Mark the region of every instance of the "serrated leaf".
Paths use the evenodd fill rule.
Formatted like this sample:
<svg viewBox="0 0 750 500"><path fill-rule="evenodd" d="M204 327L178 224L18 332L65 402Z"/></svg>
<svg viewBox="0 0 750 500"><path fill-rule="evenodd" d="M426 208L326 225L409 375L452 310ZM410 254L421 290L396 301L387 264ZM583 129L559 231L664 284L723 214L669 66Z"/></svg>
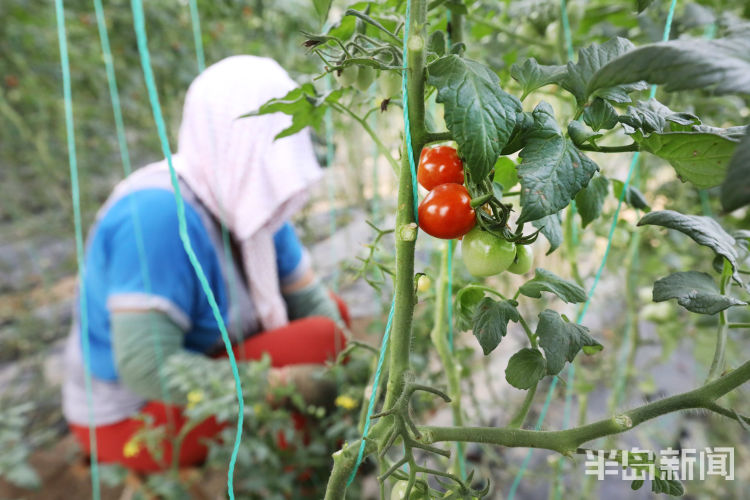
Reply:
<svg viewBox="0 0 750 500"><path fill-rule="evenodd" d="M510 385L518 389L524 390L529 389L539 382L546 374L546 361L542 354L538 349L524 348L517 352L510 358L505 371L506 379Z"/></svg>
<svg viewBox="0 0 750 500"><path fill-rule="evenodd" d="M510 73L512 78L519 82L523 90L521 100L525 99L531 92L546 85L554 83L560 83L567 73L567 67L563 65L540 65L535 58L531 58L524 61L523 64L512 64Z"/></svg>
<svg viewBox="0 0 750 500"><path fill-rule="evenodd" d="M672 125L682 125L689 131L691 125L700 125L700 119L696 116L690 113L684 112L675 112L655 99L650 99L646 101L639 101L634 105L628 107L626 113L617 118L621 122L626 133L631 134L639 129L645 134L656 132L672 131Z"/></svg>
<svg viewBox="0 0 750 500"><path fill-rule="evenodd" d="M562 244L563 240L562 223L559 212L536 220L531 223L535 228L540 229L541 234L546 238L550 245L550 247L546 254L547 255L551 254L554 251Z"/></svg>
<svg viewBox="0 0 750 500"><path fill-rule="evenodd" d="M578 193L575 198L577 210L582 220L582 226L585 227L591 222L600 216L603 204L609 190L609 182L607 178L601 175L596 175L587 186Z"/></svg>
<svg viewBox="0 0 750 500"><path fill-rule="evenodd" d="M494 167L494 182L498 183L503 187L503 191L507 191L518 183L518 177L516 167L516 163L508 157L501 156L497 161Z"/></svg>
<svg viewBox="0 0 750 500"><path fill-rule="evenodd" d="M648 213L638 222L638 226L647 225L657 225L677 230L688 236L699 244L710 248L717 254L727 259L732 267L733 271L733 277L739 284L741 282L737 268L737 259L738 255L735 246L736 242L734 238L725 231L714 219L704 216L685 215L671 210L664 210Z"/></svg>
<svg viewBox="0 0 750 500"><path fill-rule="evenodd" d="M571 60L567 65L567 74L562 82L562 86L576 97L577 102L580 106L587 102L590 94L587 90L589 82L598 70L617 57L633 49L634 45L628 40L624 38L616 37L602 44L595 43L588 47L580 49L578 53L578 61L574 64ZM596 95L604 99L619 103L630 102L629 92L646 88L645 84L633 79L634 84L629 82L625 85L612 84L604 88L597 87Z"/></svg>
<svg viewBox="0 0 750 500"><path fill-rule="evenodd" d="M603 88L644 80L650 83L663 85L664 90L671 91L694 89L710 89L713 94L726 94L731 93L750 94L750 38L746 35L739 35L726 38L713 40L685 39L650 44L637 48L610 61L598 70L588 84L587 94L591 95Z"/></svg>
<svg viewBox="0 0 750 500"><path fill-rule="evenodd" d="M642 193L636 188L631 185L628 185L628 189L623 199L624 202L635 208L646 212L650 212L650 206ZM624 186L624 182L614 179L616 180L612 180L613 192L614 197L619 200Z"/></svg>
<svg viewBox="0 0 750 500"><path fill-rule="evenodd" d="M561 371L566 361L572 362L577 354L582 350L588 355L602 350L603 346L593 339L589 334L589 329L579 324L566 322L557 312L547 309L539 314L539 321L536 331L540 346L544 351L547 363L547 373L554 376Z"/></svg>
<svg viewBox="0 0 750 500"><path fill-rule="evenodd" d="M541 268L536 268L534 277L522 285L519 290L521 294L533 298L541 298L541 292L548 292L554 294L567 303L580 303L585 301L587 297L584 289L577 284L564 279L551 272Z"/></svg>
<svg viewBox="0 0 750 500"><path fill-rule="evenodd" d="M515 306L506 300L500 301L496 301L488 297L484 297L479 303L474 311L473 320L473 333L479 342L486 356L495 349L507 332L507 325L509 321L518 322L520 318L519 314Z"/></svg>
<svg viewBox="0 0 750 500"><path fill-rule="evenodd" d="M292 116L292 125L278 133L274 138L274 140L292 135L307 127L318 127L322 121L329 103L335 102L341 97L342 93L340 89L321 95L317 94L312 84L307 83L290 91L283 97L271 99L257 109L241 116L240 118L247 118L279 112Z"/></svg>
<svg viewBox="0 0 750 500"><path fill-rule="evenodd" d="M457 331L469 331L472 327L472 320L475 309L484 296L484 292L480 289L476 288L461 289L456 297L455 314L455 324Z"/></svg>
<svg viewBox="0 0 750 500"><path fill-rule="evenodd" d="M582 116L585 123L591 127L595 131L603 129L610 129L616 126L618 122L618 115L613 106L602 98L596 97L590 105L585 108Z"/></svg>
<svg viewBox="0 0 750 500"><path fill-rule="evenodd" d="M648 152L666 160L672 165L681 180L690 182L697 187L704 189L719 185L726 175L729 163L737 147L738 141L732 137L718 133L686 132L677 132L651 133L647 137L638 132L630 136L640 145L642 151Z"/></svg>
<svg viewBox="0 0 750 500"><path fill-rule="evenodd" d="M694 271L678 272L656 281L653 288L653 302L660 302L676 298L679 305L694 313L713 315L732 306L747 305L747 303L730 296L722 295L714 280L709 274Z"/></svg>
<svg viewBox="0 0 750 500"><path fill-rule="evenodd" d="M528 137L533 130L535 126L534 118L531 112L521 112L516 115L516 122L512 133L506 145L501 152L502 155L509 155L518 151L524 147Z"/></svg>
<svg viewBox="0 0 750 500"><path fill-rule="evenodd" d="M626 132L640 145L641 149L667 160L675 169L679 177L684 181L688 181L700 188L706 188L718 185L725 176L727 167L739 141L736 128L722 129L702 125L697 117L689 113L676 113L652 98L628 108L627 113L618 118Z"/></svg>
<svg viewBox="0 0 750 500"><path fill-rule="evenodd" d="M681 482L677 479L663 479L657 476L652 479L652 492L659 494L662 493L672 496L678 497L684 495L684 488Z"/></svg>
<svg viewBox="0 0 750 500"><path fill-rule="evenodd" d="M746 205L750 204L750 127L747 127L745 134L730 160L727 170L727 174L721 186L721 201L724 211L729 212Z"/></svg>
<svg viewBox="0 0 750 500"><path fill-rule="evenodd" d="M433 61L428 67L427 82L438 90L437 101L444 104L444 111L446 124L458 146L464 160L465 167L477 182L487 177L514 130L516 115L522 111L521 103L518 99L502 90L498 76L487 67L477 62L454 55L449 55Z"/></svg>
<svg viewBox="0 0 750 500"><path fill-rule="evenodd" d="M586 186L599 167L575 147L571 140L566 138L555 120L552 108L546 102L541 102L533 112L535 127L530 133L526 145L520 153L522 160L518 167L518 175L521 185L521 200L522 211L518 223L529 222L558 212L568 204L582 188Z"/></svg>

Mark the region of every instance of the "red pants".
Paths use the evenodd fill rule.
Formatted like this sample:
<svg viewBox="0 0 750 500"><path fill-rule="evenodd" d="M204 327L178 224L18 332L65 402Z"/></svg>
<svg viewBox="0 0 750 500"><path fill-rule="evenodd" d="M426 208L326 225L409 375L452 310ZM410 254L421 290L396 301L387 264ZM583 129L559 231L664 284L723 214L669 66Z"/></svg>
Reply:
<svg viewBox="0 0 750 500"><path fill-rule="evenodd" d="M287 326L258 334L244 341L242 345L235 349L236 359L257 360L266 352L270 355L273 368L297 364L321 364L336 357L345 344L344 336L331 319L321 317L310 317L291 322ZM132 456L125 456L124 449L131 437L145 425L141 419L129 418L117 423L96 427L97 457L100 463L118 463L130 469L141 472L153 472L163 470L172 463L172 439L166 439L164 445L164 455L160 463L143 447ZM226 425L211 418L200 423L186 435L180 448L179 466L188 466L200 464L205 460L208 450L205 441L216 436ZM170 412L176 434L186 421L180 408L152 400L141 409L141 413L152 416L154 427L168 425ZM89 427L70 423L70 430L86 453L90 454ZM344 303L336 297L343 320L349 325L349 315Z"/></svg>

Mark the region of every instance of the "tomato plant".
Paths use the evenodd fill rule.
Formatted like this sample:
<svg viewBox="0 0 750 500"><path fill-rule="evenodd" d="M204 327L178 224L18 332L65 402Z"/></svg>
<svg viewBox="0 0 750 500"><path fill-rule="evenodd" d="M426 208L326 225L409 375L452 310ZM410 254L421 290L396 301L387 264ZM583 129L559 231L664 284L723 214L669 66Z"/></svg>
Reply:
<svg viewBox="0 0 750 500"><path fill-rule="evenodd" d="M742 21L749 13L741 2L722 2L723 14L696 15L709 7L677 9L678 22L671 26L665 2L436 2L410 1L355 4L326 32L308 36L306 44L323 60L322 73L357 65L404 75L405 93L380 107L404 109L404 133L399 162L365 121L372 110L358 111L349 92L307 92L304 100L293 94L275 104L288 105L296 126L319 125L324 107L356 120L393 167L398 183L394 235L393 308L388 344L381 350L388 377L378 398L375 422L364 438L336 452L325 498L343 498L361 456L378 454L381 480L398 481L407 498L417 481L424 481L433 497L481 497L489 495L489 479L482 484L462 468L463 445L471 442L506 447L542 448L558 454L550 496L557 499L573 488L559 476L581 468L561 460L584 451L588 442L615 437L651 420L687 409L701 409L746 426L749 420L719 401L750 380L750 362L737 355L728 371L730 332L748 327L748 295L743 276L749 273L746 205L750 204L748 112L750 32ZM625 409L628 397L639 403L636 362L642 305L637 291L647 281L655 304L675 300L679 307L705 317L690 324L712 343L702 384L694 388L666 387L673 396ZM445 392L421 378L412 349L415 342L415 277L424 269L415 256L418 240L417 222L424 232L447 240L461 235L464 264L477 279L504 271L527 274L534 264L529 245L543 237L549 254L556 252L566 264L550 271L557 258L538 257L533 277L502 276L452 283L452 241L441 244L429 348L438 356L447 386ZM463 407L467 396L460 347L468 348L469 330L485 356L504 349L504 380L512 390L524 391L504 422L482 425ZM452 140L461 152L463 184L427 180L427 170L412 164L417 152ZM624 305L623 324L589 330L585 317L604 271L616 273L612 280ZM543 400L542 418L559 380L566 381L563 430L531 430L530 411ZM409 408L425 394L449 402L453 425L425 425ZM596 388L613 390L604 418L587 424L588 393ZM679 495L685 490L680 480L658 475L649 478L652 492ZM431 190L415 211L414 177ZM649 317L665 324L677 316L644 310ZM585 483L569 496L595 499ZM667 347L678 327L658 333ZM704 258L691 255L697 247L669 252L696 243ZM634 480L630 487L640 489L646 481ZM604 365L604 346L613 353ZM574 407L579 426L569 420ZM651 225L670 230L667 237Z"/></svg>
<svg viewBox="0 0 750 500"><path fill-rule="evenodd" d="M471 198L466 188L459 184L448 183L436 186L422 201L419 205L418 211L420 227L427 233L437 238L448 239L458 238L469 232L476 223L475 212L471 205Z"/></svg>
<svg viewBox="0 0 750 500"><path fill-rule="evenodd" d="M516 245L479 228L475 228L463 237L462 244L462 255L463 261L470 273L477 277L485 277L497 274L507 269L512 265L515 265L514 259L517 253Z"/></svg>
<svg viewBox="0 0 750 500"><path fill-rule="evenodd" d="M438 185L447 183L464 184L463 163L453 147L443 145L423 149L420 156L417 173L418 183L428 190L432 190Z"/></svg>

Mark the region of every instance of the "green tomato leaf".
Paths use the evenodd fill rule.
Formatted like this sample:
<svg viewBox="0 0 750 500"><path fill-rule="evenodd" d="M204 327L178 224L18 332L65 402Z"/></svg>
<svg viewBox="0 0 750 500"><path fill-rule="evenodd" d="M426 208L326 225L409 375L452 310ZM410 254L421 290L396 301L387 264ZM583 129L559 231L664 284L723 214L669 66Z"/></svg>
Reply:
<svg viewBox="0 0 750 500"><path fill-rule="evenodd" d="M585 108L582 116L585 123L591 127L595 131L602 129L610 129L616 126L618 122L618 115L613 106L602 98L596 97L590 105Z"/></svg>
<svg viewBox="0 0 750 500"><path fill-rule="evenodd" d="M621 55L599 68L588 83L587 95L598 94L605 88L644 80L650 83L663 85L664 90L671 91L694 89L710 89L714 95L733 93L750 94L750 29L745 28L726 38L713 40L683 39L646 45Z"/></svg>
<svg viewBox="0 0 750 500"><path fill-rule="evenodd" d="M727 175L721 187L721 201L724 211L729 212L746 205L750 204L750 127L747 127L745 134L730 161L727 170Z"/></svg>
<svg viewBox="0 0 750 500"><path fill-rule="evenodd" d="M677 128L684 130L690 130L690 125L700 125L700 119L696 116L690 113L684 112L675 112L655 99L650 99L647 101L640 101L635 105L629 106L626 113L618 117L626 133L631 134L640 129L644 135L654 132L661 132L672 131Z"/></svg>
<svg viewBox="0 0 750 500"><path fill-rule="evenodd" d="M457 331L467 331L471 329L473 325L473 317L475 309L484 296L484 292L476 288L467 288L459 291L456 296L455 313L455 325Z"/></svg>
<svg viewBox="0 0 750 500"><path fill-rule="evenodd" d="M536 268L534 277L519 288L520 294L533 298L541 298L541 292L548 292L554 294L567 303L580 303L585 301L587 297L585 290L577 284L564 279L551 272L541 268Z"/></svg>
<svg viewBox="0 0 750 500"><path fill-rule="evenodd" d="M445 35L443 31L438 30L438 31L433 32L430 36L428 44L428 50L434 53L439 57L445 56L446 46L446 42Z"/></svg>
<svg viewBox="0 0 750 500"><path fill-rule="evenodd" d="M571 60L567 65L567 74L562 82L562 86L574 95L579 105L585 104L591 94L586 92L591 79L601 68L611 61L633 49L634 45L628 40L624 38L616 37L602 44L595 43L588 47L580 49L578 53L578 61L574 64ZM612 84L605 87L597 87L596 95L604 99L618 103L630 102L629 92L645 89L646 84L635 79L627 82L620 82L626 84Z"/></svg>
<svg viewBox="0 0 750 500"><path fill-rule="evenodd" d="M495 349L507 332L507 325L509 321L518 322L520 318L519 314L515 306L508 301L496 301L488 297L484 297L479 303L474 311L473 320L473 333L479 342L486 356Z"/></svg>
<svg viewBox="0 0 750 500"><path fill-rule="evenodd" d="M511 77L519 82L523 90L521 100L525 99L531 92L546 85L554 83L560 83L567 74L567 67L563 65L540 65L535 58L531 58L524 61L523 64L513 64L510 71Z"/></svg>
<svg viewBox="0 0 750 500"><path fill-rule="evenodd" d="M684 495L684 488L680 480L676 479L663 479L657 476L652 479L652 492L657 493L663 493L672 496L678 497Z"/></svg>
<svg viewBox="0 0 750 500"><path fill-rule="evenodd" d="M566 361L572 362L577 354L583 349L584 354L590 355L602 350L603 346L590 336L588 328L578 324L565 321L557 312L547 309L539 314L539 321L536 331L540 345L544 351L547 362L547 374L554 375L561 371Z"/></svg>
<svg viewBox="0 0 750 500"><path fill-rule="evenodd" d="M626 193L623 199L624 202L635 208L649 213L651 209L644 195L636 188L631 185L629 185ZM616 180L612 180L613 192L614 197L619 200L624 187L624 182L614 179Z"/></svg>
<svg viewBox="0 0 750 500"><path fill-rule="evenodd" d="M524 147L528 138L528 137L535 127L535 122L532 113L528 112L517 113L514 129L508 142L501 152L502 155L509 155L518 151Z"/></svg>
<svg viewBox="0 0 750 500"><path fill-rule="evenodd" d="M524 348L517 352L510 358L505 371L506 379L510 385L518 389L526 390L532 387L546 375L546 362L544 357L538 349Z"/></svg>
<svg viewBox="0 0 750 500"><path fill-rule="evenodd" d="M292 125L275 136L275 140L292 135L307 127L318 127L322 121L329 103L338 101L343 92L340 88L322 95L317 94L311 83L307 83L292 90L282 97L271 99L257 109L239 117L246 118L279 112L292 116Z"/></svg>
<svg viewBox="0 0 750 500"><path fill-rule="evenodd" d="M532 222L533 226L540 230L541 234L546 238L550 245L550 247L546 254L549 255L561 245L563 241L562 225L560 213L559 212L536 220Z"/></svg>
<svg viewBox="0 0 750 500"><path fill-rule="evenodd" d="M674 112L654 99L644 102L640 102L635 106L629 107L627 113L619 118L626 132L640 145L641 149L667 160L675 169L679 177L684 181L688 181L700 188L706 188L718 185L724 177L729 163L744 130L737 127L722 129L701 125L700 120L692 114Z"/></svg>
<svg viewBox="0 0 750 500"><path fill-rule="evenodd" d="M735 248L736 240L721 227L714 219L704 216L687 215L671 210L664 210L650 213L641 218L637 225L658 225L682 232L699 244L711 248L716 254L726 258L733 268L733 277L739 284L741 282L737 268L737 262L738 254Z"/></svg>
<svg viewBox="0 0 750 500"><path fill-rule="evenodd" d="M503 191L508 191L519 182L516 167L516 163L508 157L501 156L494 165L494 182L498 183L503 187Z"/></svg>
<svg viewBox="0 0 750 500"><path fill-rule="evenodd" d="M521 200L522 211L518 223L530 222L558 212L568 204L582 188L586 186L591 178L598 169L597 165L575 147L571 140L566 138L555 120L552 108L546 102L541 102L533 112L536 127L530 134L526 145L520 154L522 160L518 168L518 175L521 185Z"/></svg>
<svg viewBox="0 0 750 500"><path fill-rule="evenodd" d="M516 115L522 111L520 100L501 89L499 78L491 69L477 62L454 55L449 55L436 60L428 66L428 83L438 90L437 101L444 104L446 124L464 157L465 166L477 182L487 177L514 130Z"/></svg>
<svg viewBox="0 0 750 500"><path fill-rule="evenodd" d="M692 271L678 272L656 281L653 288L653 302L660 302L676 298L679 305L690 311L695 313L712 315L733 306L747 305L747 303L730 296L722 295L713 278L707 273Z"/></svg>
<svg viewBox="0 0 750 500"><path fill-rule="evenodd" d="M579 214L582 220L582 226L585 227L591 222L600 216L603 204L609 190L609 182L607 178L601 175L596 175L591 181L588 186L581 190L576 196L576 206Z"/></svg>

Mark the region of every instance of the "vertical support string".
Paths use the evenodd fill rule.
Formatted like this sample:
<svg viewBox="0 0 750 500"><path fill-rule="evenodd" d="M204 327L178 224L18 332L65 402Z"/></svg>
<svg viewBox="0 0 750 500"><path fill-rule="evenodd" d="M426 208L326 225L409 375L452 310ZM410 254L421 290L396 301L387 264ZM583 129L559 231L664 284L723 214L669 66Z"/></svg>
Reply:
<svg viewBox="0 0 750 500"><path fill-rule="evenodd" d="M176 202L180 236L183 246L191 264L195 271L221 333L229 359L235 383L237 400L239 405L237 427L234 445L227 473L227 486L230 499L234 500L233 476L242 435L242 429L244 418L244 402L238 368L227 329L220 310L202 267L195 254L187 230L184 202L181 192L177 175L172 162L172 156L164 119L161 109L150 59L142 0L131 0L135 28L140 58L154 119L156 124L162 149L168 164Z"/></svg>
<svg viewBox="0 0 750 500"><path fill-rule="evenodd" d="M132 172L132 166L126 137L123 117L113 58L106 23L104 11L101 0L93 0L95 13L110 97L115 123L116 134L124 176L128 177ZM146 256L145 244L139 216L135 201L131 196L129 200L131 215L134 227L134 234L140 267L140 271L146 293L151 295L152 287ZM159 378L160 390L163 401L170 403L171 399L166 386L166 379L163 371L164 357L161 343L156 335L152 324L151 331L159 368ZM170 432L175 430L173 415L170 411L167 415L167 425Z"/></svg>
<svg viewBox="0 0 750 500"><path fill-rule="evenodd" d="M85 284L85 266L83 236L80 202L80 191L75 140L75 134L70 69L65 22L65 16L63 0L55 0L55 7L59 48L63 81L63 94L65 114L66 133L71 186L71 193L73 209L79 286L78 290L79 308L79 323L84 369L84 382L88 407L89 431L89 441L91 465L92 499L97 500L101 498L97 443L94 420L92 377L90 363L91 356L90 349L90 341L88 333L88 311Z"/></svg>

